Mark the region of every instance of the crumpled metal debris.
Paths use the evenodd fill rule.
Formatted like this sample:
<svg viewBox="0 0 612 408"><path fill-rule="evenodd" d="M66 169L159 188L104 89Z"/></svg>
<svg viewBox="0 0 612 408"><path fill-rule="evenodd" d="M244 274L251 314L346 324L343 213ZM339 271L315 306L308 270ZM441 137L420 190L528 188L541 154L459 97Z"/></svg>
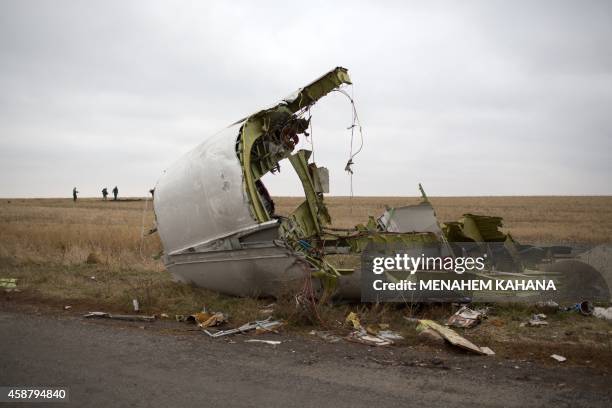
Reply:
<svg viewBox="0 0 612 408"><path fill-rule="evenodd" d="M269 318L268 319L259 321L249 322L237 328L212 332L208 330L202 330L208 335L214 338L246 332L258 329L266 331L273 331L285 324L281 321L274 321Z"/></svg>
<svg viewBox="0 0 612 408"><path fill-rule="evenodd" d="M392 340L368 334L365 330L355 330L349 334L346 338L347 340L364 344L372 346L385 346L394 344Z"/></svg>
<svg viewBox="0 0 612 408"><path fill-rule="evenodd" d="M612 321L612 307L605 308L601 307L594 307L592 315L595 317L602 319L609 320L607 321Z"/></svg>
<svg viewBox="0 0 612 408"><path fill-rule="evenodd" d="M104 312L89 312L82 317L87 318L106 318L118 320L133 321L141 321L150 322L155 321L156 317L155 316L139 315L122 315L112 314Z"/></svg>
<svg viewBox="0 0 612 408"><path fill-rule="evenodd" d="M460 348L482 355L489 355L493 351L489 349L484 350L478 346L461 336L453 330L447 327L441 325L431 320L419 320L419 323L417 327L417 332L419 332L430 329L436 332L451 344Z"/></svg>
<svg viewBox="0 0 612 408"><path fill-rule="evenodd" d="M227 316L220 312L214 312L210 313L205 310L191 315L175 315L176 322L184 322L196 324L202 328L216 326L227 321Z"/></svg>
<svg viewBox="0 0 612 408"><path fill-rule="evenodd" d="M204 313L199 313L196 318L199 327L204 328L216 326L227 321L227 317L223 313L219 312L216 312L212 314Z"/></svg>
<svg viewBox="0 0 612 408"><path fill-rule="evenodd" d="M488 309L482 309L474 310L466 306L462 306L458 311L447 320L447 326L457 327L462 328L468 328L473 327L480 323L481 320L487 317Z"/></svg>
<svg viewBox="0 0 612 408"><path fill-rule="evenodd" d="M404 337L398 333L394 331L390 330L382 330L378 332L377 337L393 341L402 340L404 339Z"/></svg>
<svg viewBox="0 0 612 408"><path fill-rule="evenodd" d="M542 309L544 308L557 309L559 308L559 304L557 302L550 300L546 301L540 301L535 304L535 306Z"/></svg>
<svg viewBox="0 0 612 408"><path fill-rule="evenodd" d="M362 326L359 318L355 312L350 312L347 316L345 320L345 322L351 324L355 330L362 330L363 328Z"/></svg>
<svg viewBox="0 0 612 408"><path fill-rule="evenodd" d="M388 324L384 324L368 325L367 327L363 327L358 316L355 312L350 312L345 319L345 323L350 324L354 330L347 336L345 338L350 341L373 346L381 346L392 345L395 341L403 339L403 336L396 332L388 330Z"/></svg>
<svg viewBox="0 0 612 408"><path fill-rule="evenodd" d="M547 326L550 323L544 319L548 318L545 314L539 313L541 314L533 314L530 320L529 320L525 323L521 323L520 327L523 327L527 325L533 327Z"/></svg>
<svg viewBox="0 0 612 408"><path fill-rule="evenodd" d="M576 304L565 309L567 311L574 311L578 312L583 315L588 316L592 315L594 307L591 301L583 301L581 302Z"/></svg>

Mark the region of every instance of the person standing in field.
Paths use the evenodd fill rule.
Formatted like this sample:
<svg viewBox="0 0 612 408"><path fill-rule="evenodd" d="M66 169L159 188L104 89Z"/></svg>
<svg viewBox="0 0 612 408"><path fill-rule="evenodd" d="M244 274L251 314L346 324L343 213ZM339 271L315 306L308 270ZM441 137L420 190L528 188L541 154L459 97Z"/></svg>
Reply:
<svg viewBox="0 0 612 408"><path fill-rule="evenodd" d="M107 200L108 192L107 188L105 186L102 190L103 200L105 201Z"/></svg>
<svg viewBox="0 0 612 408"><path fill-rule="evenodd" d="M114 196L114 201L116 201L118 196L118 193L119 191L117 186L116 185L112 191Z"/></svg>
<svg viewBox="0 0 612 408"><path fill-rule="evenodd" d="M77 196L78 192L76 187L74 187L72 192L73 194L73 201L76 202L77 200Z"/></svg>

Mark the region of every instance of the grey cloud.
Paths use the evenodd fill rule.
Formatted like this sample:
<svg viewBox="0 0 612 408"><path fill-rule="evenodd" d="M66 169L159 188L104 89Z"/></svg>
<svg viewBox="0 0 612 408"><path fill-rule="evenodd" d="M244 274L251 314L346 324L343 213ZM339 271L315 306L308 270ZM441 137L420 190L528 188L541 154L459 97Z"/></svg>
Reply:
<svg viewBox="0 0 612 408"><path fill-rule="evenodd" d="M413 195L420 180L432 195L529 194L611 194L610 171L612 84L612 6L607 2L531 1L517 2L312 2L297 6L284 2L45 2L7 1L0 3L0 168L0 196L66 195L75 183L85 195L96 195L103 185L118 184L125 194L145 195L165 167L208 135L241 117L275 101L339 64L348 67L355 83L354 92L365 134L365 150L356 158L355 193L363 195ZM335 93L312 109L317 161L331 168L332 194L347 195L349 190L348 178L343 169L348 156L350 110L344 97ZM288 171L267 179L274 194L298 194Z"/></svg>

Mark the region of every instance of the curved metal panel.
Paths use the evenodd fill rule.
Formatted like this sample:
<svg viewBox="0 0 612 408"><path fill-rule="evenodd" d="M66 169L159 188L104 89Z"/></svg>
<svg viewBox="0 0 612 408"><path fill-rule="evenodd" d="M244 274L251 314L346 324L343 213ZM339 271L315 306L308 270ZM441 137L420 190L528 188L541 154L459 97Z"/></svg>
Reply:
<svg viewBox="0 0 612 408"><path fill-rule="evenodd" d="M192 247L202 242L218 238L257 224L251 214L243 186L242 167L237 157L235 148L240 126L235 125L210 137L194 149L189 152L167 169L156 185L154 199L154 206L159 234L167 254Z"/></svg>

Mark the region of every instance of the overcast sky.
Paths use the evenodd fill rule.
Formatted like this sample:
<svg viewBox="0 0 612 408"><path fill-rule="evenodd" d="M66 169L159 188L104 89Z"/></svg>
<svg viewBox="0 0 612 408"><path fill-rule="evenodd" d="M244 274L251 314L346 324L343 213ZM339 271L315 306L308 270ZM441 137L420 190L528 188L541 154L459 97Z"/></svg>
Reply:
<svg viewBox="0 0 612 408"><path fill-rule="evenodd" d="M122 195L146 195L164 169L211 134L249 113L271 104L338 65L348 68L365 138L364 150L355 159L354 191L356 195L417 195L417 183L422 181L429 195L519 195L612 194L612 2L594 1L317 2L291 2L47 1L0 1L0 197L69 196L74 185L86 196L97 196L102 187L118 185ZM331 172L331 195L348 195L350 182L343 169L349 154L351 111L345 97L335 92L313 108L315 158ZM279 176L265 177L272 195L299 195L300 189L287 164Z"/></svg>

